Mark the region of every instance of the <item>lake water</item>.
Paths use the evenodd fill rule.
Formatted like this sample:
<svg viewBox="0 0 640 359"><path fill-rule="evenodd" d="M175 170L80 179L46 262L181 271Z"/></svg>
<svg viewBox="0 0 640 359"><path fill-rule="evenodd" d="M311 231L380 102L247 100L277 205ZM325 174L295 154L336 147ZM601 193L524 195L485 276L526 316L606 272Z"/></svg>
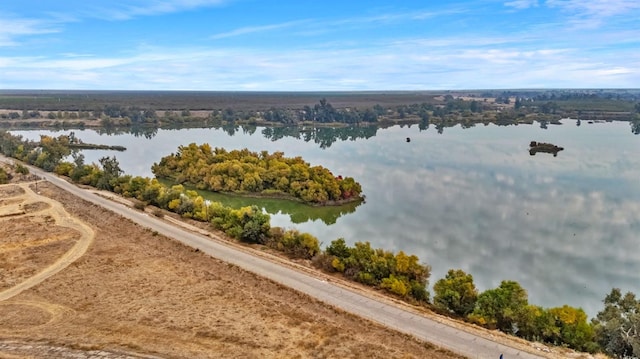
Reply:
<svg viewBox="0 0 640 359"><path fill-rule="evenodd" d="M640 136L634 136L627 122L600 123L576 125L575 120L564 120L562 124L542 129L538 124L511 126L482 125L467 129L458 126L446 129L440 134L433 126L424 131L415 126L360 130L351 134L329 129L297 136L294 130L262 128L244 130L200 129L158 130L152 138L138 137L131 134L103 135L92 130L74 131L84 142L127 146L127 152L85 151L87 162L96 162L100 157L116 155L126 174L152 176L150 166L162 157L191 142L233 149L282 151L288 156L301 156L308 162L328 167L336 175L351 176L361 183L367 203L332 209L311 209L303 205L270 201L260 202L272 215L272 225L297 228L315 235L325 244L342 236L349 242L368 241L375 247L415 254L433 267L431 285L451 268L460 268L472 274L480 291L492 288L505 279L518 281L528 290L530 302L549 307L567 304L584 308L591 317L602 308L602 299L614 287L640 294ZM557 157L542 152L530 157L528 147L531 140L554 143L565 148ZM33 139L50 131L11 131ZM238 205L250 203L231 199Z"/></svg>

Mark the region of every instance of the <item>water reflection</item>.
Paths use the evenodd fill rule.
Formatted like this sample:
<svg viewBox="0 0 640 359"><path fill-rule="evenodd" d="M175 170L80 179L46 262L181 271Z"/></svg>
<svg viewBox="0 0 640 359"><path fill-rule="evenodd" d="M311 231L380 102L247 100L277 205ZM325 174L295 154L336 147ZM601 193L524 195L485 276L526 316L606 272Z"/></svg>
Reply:
<svg viewBox="0 0 640 359"><path fill-rule="evenodd" d="M148 139L155 137L159 130L175 130L201 128L219 129L228 135L233 136L237 134L252 135L259 129L262 135L266 138L272 141L276 141L286 138L302 139L303 141L318 144L322 150L328 148L338 141L354 141L360 139L367 139L376 135L380 127L374 126L352 126L335 128L327 127L302 126L270 127L257 127L256 125L240 124L235 124L231 123L217 126L189 127L173 126L160 128L143 126L121 127L114 126L99 128L95 130L97 133L110 136L115 135L131 134L135 137L142 137ZM52 130L53 132L62 131L68 132L65 128L57 130Z"/></svg>
<svg viewBox="0 0 640 359"><path fill-rule="evenodd" d="M320 207L310 206L303 203L288 200L265 198L255 198L211 192L192 188L188 188L196 191L201 196L206 199L217 202L233 208L239 208L247 206L255 205L272 215L286 215L291 223L296 224L319 221L325 225L333 225L342 216L355 212L357 207L363 203L362 201L349 203L338 206L326 206ZM160 182L168 186L174 185L170 181L162 179Z"/></svg>
<svg viewBox="0 0 640 359"><path fill-rule="evenodd" d="M634 135L636 135L640 134L640 119L637 119L630 122L631 126L631 130Z"/></svg>
<svg viewBox="0 0 640 359"><path fill-rule="evenodd" d="M158 130L151 138L129 134L108 137L89 130L75 132L84 142L126 146L127 152L115 154L125 171L134 175L151 176L150 165L183 145L193 142L231 149L247 148L252 151L282 151L288 156L301 156L309 163L326 167L336 173L353 177L361 183L368 202L332 215L287 209L285 203L261 204L272 216L273 226L294 227L317 236L325 244L341 236L351 244L356 241L370 241L373 246L415 254L433 267L432 282L443 277L449 268L460 268L472 274L480 290L496 287L503 279L517 280L528 290L531 303L547 306L573 305L583 307L591 316L603 307L601 301L613 286L640 294L640 258L637 254L640 225L640 164L638 137L629 133L630 124L626 122L576 124L574 119L542 129L539 124L514 126L476 125L473 129L426 122L416 126L302 131L283 128L237 126L233 128L205 129ZM558 156L530 156L528 151L531 140L558 144L566 149ZM114 154L107 151L85 152L87 162L97 162L100 157ZM28 138L38 139L42 131L13 131ZM640 126L631 122L632 134Z"/></svg>
<svg viewBox="0 0 640 359"><path fill-rule="evenodd" d="M312 142L318 144L321 149L327 149L337 141L354 141L358 139L367 139L376 135L378 130L377 126L358 126L334 128L325 127L302 126L304 127L265 127L262 131L262 135L266 138L272 141L276 141L286 137L301 139L306 142Z"/></svg>

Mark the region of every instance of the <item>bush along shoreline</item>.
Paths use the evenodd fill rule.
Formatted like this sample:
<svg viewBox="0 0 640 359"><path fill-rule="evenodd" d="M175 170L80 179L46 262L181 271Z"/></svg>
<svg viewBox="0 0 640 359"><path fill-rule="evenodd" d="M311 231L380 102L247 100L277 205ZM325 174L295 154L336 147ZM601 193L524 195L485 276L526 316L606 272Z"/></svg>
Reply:
<svg viewBox="0 0 640 359"><path fill-rule="evenodd" d="M210 223L212 227L241 242L264 245L286 254L289 258L308 260L316 268L381 290L411 303L428 307L440 313L491 329L496 329L522 338L589 352L603 352L615 358L640 358L640 302L631 291L623 295L620 289L614 288L604 299L605 308L589 322L586 313L581 309L568 306L545 308L528 303L528 293L517 282L505 280L497 287L480 293L475 286L472 275L460 270L450 270L445 277L435 282L433 303L427 289L432 267L419 261L418 256L371 247L369 242L357 242L350 247L343 238L335 239L323 251L317 238L308 233L270 226L270 216L256 206L233 209L216 202L206 201L194 191L185 189L182 185L164 186L156 179L123 174L115 157L102 157L99 164L85 164L83 156L69 149L69 136L49 137L43 135L40 142L25 141L5 131L0 131L0 153L70 178L74 182L113 192L135 200L136 208L143 209L148 205L174 212L183 217ZM71 154L74 162L61 161ZM203 147L188 145L189 150ZM160 210L153 210L154 215L161 215ZM269 154L262 154L263 158L269 158ZM218 148L219 153L229 153Z"/></svg>

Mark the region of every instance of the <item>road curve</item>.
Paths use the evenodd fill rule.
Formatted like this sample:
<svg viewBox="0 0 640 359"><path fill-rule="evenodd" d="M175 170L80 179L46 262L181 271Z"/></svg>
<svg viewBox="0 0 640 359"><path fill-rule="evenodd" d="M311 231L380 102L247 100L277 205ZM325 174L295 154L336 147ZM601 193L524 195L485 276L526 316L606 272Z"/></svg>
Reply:
<svg viewBox="0 0 640 359"><path fill-rule="evenodd" d="M502 353L505 359L518 358L526 359L543 358L543 357L513 348L404 310L389 304L384 303L331 283L319 280L307 274L249 254L199 234L193 233L167 223L159 219L99 196L87 190L82 189L52 174L30 166L31 172L57 186L83 199L112 211L139 224L166 236L170 237L219 259L304 293L345 311L365 318L468 357L476 359L498 359Z"/></svg>

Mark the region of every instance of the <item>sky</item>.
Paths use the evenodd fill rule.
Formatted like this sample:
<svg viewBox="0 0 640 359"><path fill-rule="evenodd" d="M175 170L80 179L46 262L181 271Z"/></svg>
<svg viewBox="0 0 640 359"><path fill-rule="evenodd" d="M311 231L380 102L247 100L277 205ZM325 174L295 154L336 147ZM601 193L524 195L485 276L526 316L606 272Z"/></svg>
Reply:
<svg viewBox="0 0 640 359"><path fill-rule="evenodd" d="M436 1L326 0L94 0L6 0L0 2L0 89L153 90L254 91L353 91L557 88L640 88L640 0L471 0Z"/></svg>

